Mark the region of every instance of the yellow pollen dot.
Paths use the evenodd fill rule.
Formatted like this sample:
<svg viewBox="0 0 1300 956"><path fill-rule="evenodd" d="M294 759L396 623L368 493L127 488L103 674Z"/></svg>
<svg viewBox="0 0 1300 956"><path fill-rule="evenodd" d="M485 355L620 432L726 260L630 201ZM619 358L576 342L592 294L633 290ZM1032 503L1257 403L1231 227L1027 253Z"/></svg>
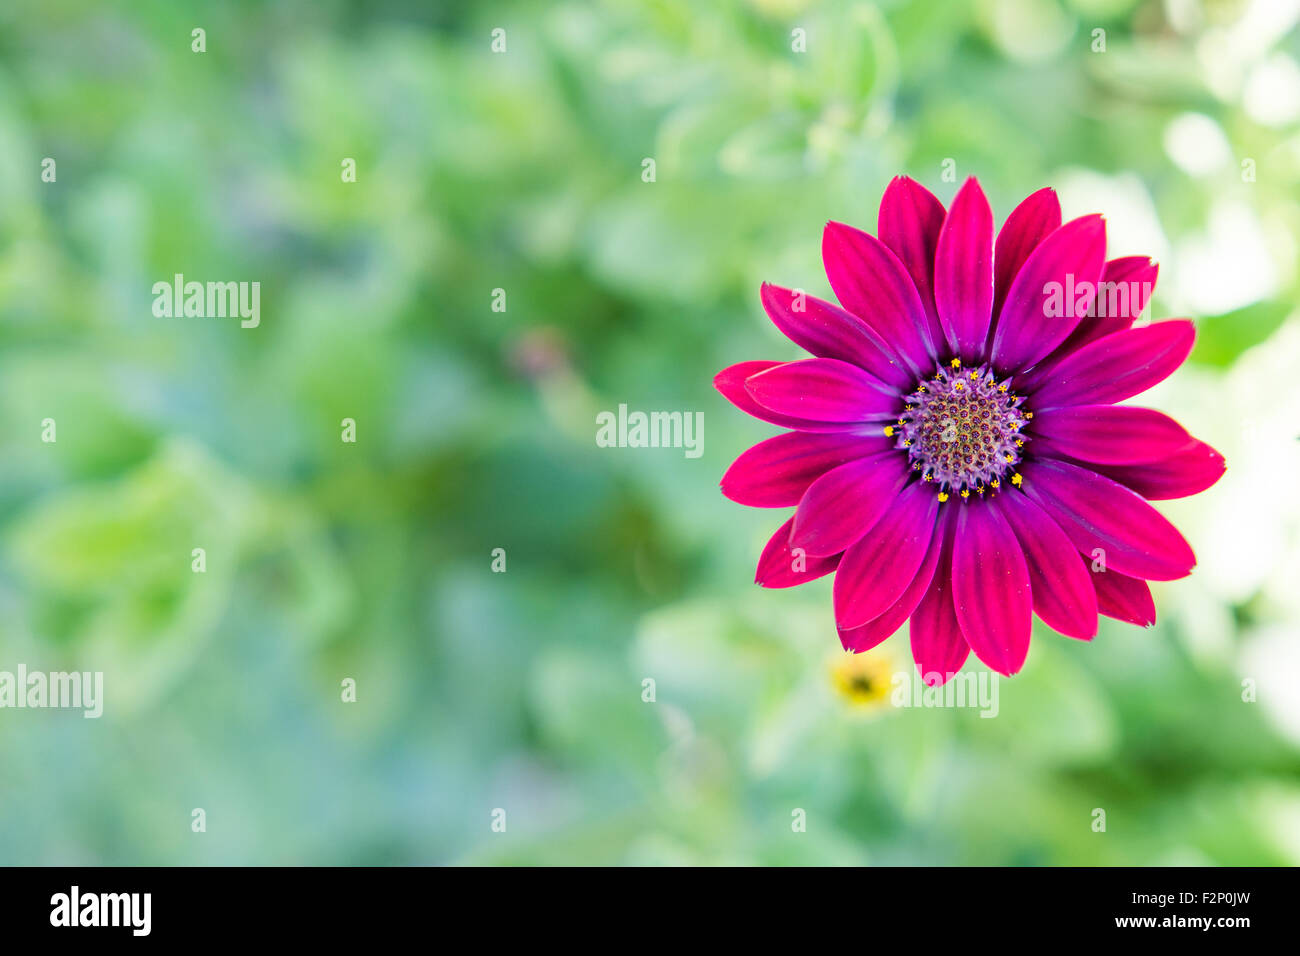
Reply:
<svg viewBox="0 0 1300 956"><path fill-rule="evenodd" d="M991 482L991 487L995 489L1000 488L1000 481L997 479L993 479Z"/></svg>
<svg viewBox="0 0 1300 956"><path fill-rule="evenodd" d="M998 391L1004 393L1008 391L1008 385L1004 383L998 386Z"/></svg>
<svg viewBox="0 0 1300 956"><path fill-rule="evenodd" d="M910 447L912 443L910 439L905 439L902 444L903 444L903 447Z"/></svg>
<svg viewBox="0 0 1300 956"><path fill-rule="evenodd" d="M959 358L955 358L951 360L951 367L955 369L961 367L961 362Z"/></svg>
<svg viewBox="0 0 1300 956"><path fill-rule="evenodd" d="M928 473L924 475L924 480L929 482L933 481L933 475Z"/></svg>
<svg viewBox="0 0 1300 956"><path fill-rule="evenodd" d="M958 381L954 383L954 390L961 391L964 387L964 383Z"/></svg>
<svg viewBox="0 0 1300 956"><path fill-rule="evenodd" d="M971 380L977 380L980 374L976 371L972 371L969 376Z"/></svg>
<svg viewBox="0 0 1300 956"><path fill-rule="evenodd" d="M894 432L893 426L888 426L888 425L884 427L884 433L885 437L892 437Z"/></svg>
<svg viewBox="0 0 1300 956"><path fill-rule="evenodd" d="M945 492L939 492L937 497L939 502L941 503L945 502L949 499L949 495Z"/></svg>
<svg viewBox="0 0 1300 956"><path fill-rule="evenodd" d="M963 489L961 492L961 497L965 499L969 497L970 493L969 489Z"/></svg>
<svg viewBox="0 0 1300 956"><path fill-rule="evenodd" d="M1022 485L1023 481L1022 476L1018 473L1012 475L1012 484L1018 487Z"/></svg>
<svg viewBox="0 0 1300 956"><path fill-rule="evenodd" d="M1032 412L1025 412L1023 416L1027 419L1032 419L1034 416Z"/></svg>
<svg viewBox="0 0 1300 956"><path fill-rule="evenodd" d="M1022 447L1025 445L1024 444L1023 440L1017 439L1016 444L1017 447Z"/></svg>
<svg viewBox="0 0 1300 956"><path fill-rule="evenodd" d="M1013 453L1007 452L1004 456L1006 462L1011 463L1014 459Z"/></svg>

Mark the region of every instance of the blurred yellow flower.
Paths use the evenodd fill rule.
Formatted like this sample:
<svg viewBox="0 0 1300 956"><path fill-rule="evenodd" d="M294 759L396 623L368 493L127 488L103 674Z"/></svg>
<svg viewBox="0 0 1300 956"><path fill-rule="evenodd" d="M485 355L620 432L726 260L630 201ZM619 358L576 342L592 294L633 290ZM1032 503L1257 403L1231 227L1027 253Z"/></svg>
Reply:
<svg viewBox="0 0 1300 956"><path fill-rule="evenodd" d="M862 653L847 652L835 655L830 668L831 683L837 694L853 709L876 709L888 705L894 662L887 653L869 651Z"/></svg>

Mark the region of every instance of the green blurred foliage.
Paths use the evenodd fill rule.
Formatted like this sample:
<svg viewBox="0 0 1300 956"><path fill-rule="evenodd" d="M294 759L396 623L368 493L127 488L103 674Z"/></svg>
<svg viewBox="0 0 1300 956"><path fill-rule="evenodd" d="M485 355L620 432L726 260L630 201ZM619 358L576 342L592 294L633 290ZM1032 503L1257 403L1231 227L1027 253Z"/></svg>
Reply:
<svg viewBox="0 0 1300 956"><path fill-rule="evenodd" d="M1076 184L1074 195L1112 195L1115 233L1140 206L1166 248L1118 249L1165 259L1151 315L1190 312L1203 323L1192 370L1220 434L1237 428L1218 391L1257 345L1293 340L1300 127L1242 104L1259 63L1294 67L1300 44L1294 25L1240 1L1026 0L806 3L795 0L428 4L407 0L290 0L194 5L165 0L17 0L0 12L0 667L103 669L107 713L0 710L0 863L1274 864L1300 859L1300 771L1295 732L1241 698L1238 650L1254 626L1295 623L1256 580L1234 598L1210 586L1216 654L1187 634L1192 581L1160 588L1161 623L1147 632L1106 620L1090 646L1041 630L1023 675L1002 683L996 720L972 710L852 708L828 677L838 652L826 579L795 591L761 592L749 583L760 547L782 518L726 503L715 484L732 457L773 430L734 411L709 386L715 371L741 359L794 357L757 303L762 279L830 295L819 263L820 227L832 217L872 229L884 184L906 172L949 200L944 161L985 184L999 218L1040 185ZM705 412L705 454L595 447L593 415L618 406ZM1253 285L1232 268L1200 294L1185 269L1223 202L1246 210L1276 261ZM262 323L153 317L150 287L175 275L262 283ZM1209 119L1232 147L1226 161L1200 169L1168 132L1187 113ZM904 632L881 648L896 671L909 668ZM190 832L192 808L205 808L208 832ZM57 159L57 182L41 182L42 158ZM340 442L342 419L357 421L357 443ZM57 443L40 441L43 419L57 420ZM357 703L340 701L343 679L357 680ZM191 52L192 28L206 29L206 53ZM492 549L506 549L507 573L492 573ZM357 160L357 182L340 181L345 157ZM492 29L506 30L507 52L491 52ZM509 813L506 833L490 830L496 807ZM190 571L195 547L206 549L206 573ZM1240 158L1258 163L1257 179L1243 183Z"/></svg>

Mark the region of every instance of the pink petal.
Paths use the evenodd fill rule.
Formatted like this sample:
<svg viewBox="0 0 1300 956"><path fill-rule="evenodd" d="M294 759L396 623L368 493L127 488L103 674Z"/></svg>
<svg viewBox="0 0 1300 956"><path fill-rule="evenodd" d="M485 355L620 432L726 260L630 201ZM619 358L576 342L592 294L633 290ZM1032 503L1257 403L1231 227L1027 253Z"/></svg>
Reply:
<svg viewBox="0 0 1300 956"><path fill-rule="evenodd" d="M773 322L789 339L815 356L840 360L857 365L872 374L893 395L913 384L914 377L897 356L864 321L834 305L807 294L764 283L761 289L761 299L767 313Z"/></svg>
<svg viewBox="0 0 1300 956"><path fill-rule="evenodd" d="M754 401L745 388L745 382L750 376L787 363L776 361L748 361L735 364L724 369L715 376L713 384L724 397L739 409L760 420L784 427L813 432L847 432L864 431L863 426L853 423L829 423L776 414L764 408ZM869 430L879 432L878 426L871 426Z"/></svg>
<svg viewBox="0 0 1300 956"><path fill-rule="evenodd" d="M1011 489L995 498L992 503L1008 521L1022 549L1028 569L1034 611L1047 625L1060 633L1079 639L1090 640L1096 635L1098 622L1096 595L1086 567L1081 567L1077 560L1078 552L1063 530L1021 491Z"/></svg>
<svg viewBox="0 0 1300 956"><path fill-rule="evenodd" d="M1171 374L1185 361L1192 348L1195 335L1193 324L1187 320L1172 320L1113 333L1088 343L1046 371L1034 370L1012 386L1018 391L1031 393L1033 409L1070 405L1115 403L1147 390Z"/></svg>
<svg viewBox="0 0 1300 956"><path fill-rule="evenodd" d="M935 257L935 303L949 349L964 360L974 361L983 357L990 324L993 296L993 217L988 201L975 178L971 177L963 185L954 198L940 233Z"/></svg>
<svg viewBox="0 0 1300 956"><path fill-rule="evenodd" d="M926 315L929 342L936 347L946 340L934 305L934 265L939 234L945 218L944 206L934 195L914 180L901 176L893 178L882 197L878 220L878 234L880 239L900 260L911 277L918 292Z"/></svg>
<svg viewBox="0 0 1300 956"><path fill-rule="evenodd" d="M834 468L812 482L800 501L795 515L791 543L810 554L823 556L842 552L862 538L894 503L908 476L905 456L895 451L855 460Z"/></svg>
<svg viewBox="0 0 1300 956"><path fill-rule="evenodd" d="M1107 566L1130 576L1156 580L1171 580L1187 576L1195 565L1194 554L1182 535L1161 515L1134 492L1110 479L1075 465L1051 459L1037 459L1022 466L1023 489L1066 533L1079 551L1090 557L1097 548L1103 549Z"/></svg>
<svg viewBox="0 0 1300 956"><path fill-rule="evenodd" d="M787 588L801 585L830 573L838 567L842 556L838 554L824 557L809 556L803 553L796 555L791 552L789 539L794 519L789 519L781 526L766 545L758 563L755 580L760 586L768 588Z"/></svg>
<svg viewBox="0 0 1300 956"><path fill-rule="evenodd" d="M940 558L944 521L936 521L934 532L922 563L911 583L896 602L880 615L863 625L850 629L837 629L844 649L856 652L866 651L878 645L895 633L911 615L929 587Z"/></svg>
<svg viewBox="0 0 1300 956"><path fill-rule="evenodd" d="M1032 619L1032 597L1028 570L1024 554L1010 526L992 502L972 502L959 506L953 551L952 577L955 612L968 645L985 666L1009 677L1020 670L1028 653Z"/></svg>
<svg viewBox="0 0 1300 956"><path fill-rule="evenodd" d="M1163 460L1145 464L1096 466L1100 473L1128 487L1149 500L1177 499L1197 494L1214 485L1225 472L1226 464L1222 455L1206 443L1193 438L1173 454Z"/></svg>
<svg viewBox="0 0 1300 956"><path fill-rule="evenodd" d="M759 405L777 414L826 422L859 422L893 419L900 409L900 399L883 390L879 381L855 365L835 359L813 358L784 364L752 375L746 380L745 388Z"/></svg>
<svg viewBox="0 0 1300 956"><path fill-rule="evenodd" d="M1013 280L1032 251L1049 235L1061 226L1062 220L1059 201L1054 190L1049 187L1037 191L1021 202L1008 217L997 237L994 254L994 294L993 315L996 322Z"/></svg>
<svg viewBox="0 0 1300 956"><path fill-rule="evenodd" d="M952 592L952 546L956 509L943 509L937 524L942 540L941 553L931 582L910 619L910 641L914 661L925 683L929 686L943 685L960 670L969 654L969 648L955 613Z"/></svg>
<svg viewBox="0 0 1300 956"><path fill-rule="evenodd" d="M1146 581L1129 577L1112 570L1094 571L1088 559L1084 557L1083 566L1089 573L1096 592L1099 613L1116 619L1141 626L1152 626L1156 619L1156 611L1150 589Z"/></svg>
<svg viewBox="0 0 1300 956"><path fill-rule="evenodd" d="M900 598L918 572L930 543L938 508L937 497L932 488L922 483L913 483L898 496L895 502L865 536L846 551L833 587L833 600L837 627L847 630L861 626L885 612Z"/></svg>
<svg viewBox="0 0 1300 956"><path fill-rule="evenodd" d="M881 241L862 231L838 222L829 222L824 230L822 247L823 259L829 282L841 304L868 324L904 361L913 375L918 377L933 369L934 344L930 342L924 309L916 288L902 263Z"/></svg>
<svg viewBox="0 0 1300 956"><path fill-rule="evenodd" d="M991 355L995 368L1009 373L1028 367L1046 356L1070 334L1090 308L1105 262L1105 224L1101 216L1093 215L1078 218L1062 226L1045 239L1029 256L1011 284L993 336Z"/></svg>
<svg viewBox="0 0 1300 956"><path fill-rule="evenodd" d="M1045 410L1032 419L1033 450L1036 456L1064 457L1105 464L1132 464L1158 461L1166 458L1187 445L1192 439L1182 426L1164 414L1146 408L1112 405L1080 405Z"/></svg>
<svg viewBox="0 0 1300 956"><path fill-rule="evenodd" d="M884 436L862 436L845 433L814 434L803 432L787 432L759 443L741 454L719 482L723 495L738 503L754 507L787 507L797 505L812 482L830 470L846 462L891 449L895 441Z"/></svg>

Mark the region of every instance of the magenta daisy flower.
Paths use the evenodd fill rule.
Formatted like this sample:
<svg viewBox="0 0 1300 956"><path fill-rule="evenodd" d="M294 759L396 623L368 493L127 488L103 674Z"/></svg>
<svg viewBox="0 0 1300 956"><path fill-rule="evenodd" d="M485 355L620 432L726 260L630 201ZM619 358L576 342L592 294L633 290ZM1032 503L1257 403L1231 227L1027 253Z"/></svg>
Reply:
<svg viewBox="0 0 1300 956"><path fill-rule="evenodd" d="M1040 189L1015 208L994 240L992 211L976 179L965 182L947 211L931 193L909 178L894 178L881 200L877 238L839 222L826 225L821 249L829 283L843 307L767 283L761 303L781 332L815 357L792 362L752 361L732 365L714 378L717 389L743 412L789 430L742 453L720 482L724 495L747 506L796 509L770 540L759 561L756 582L765 587L792 587L834 572L833 606L843 647L858 652L877 646L909 620L912 655L927 684L943 683L961 668L970 652L1001 675L1018 673L1028 654L1032 614L1063 635L1089 641L1097 632L1098 613L1139 625L1154 624L1155 609L1147 581L1182 579L1196 564L1190 545L1148 501L1189 496L1210 487L1224 472L1223 456L1159 411L1118 404L1163 380L1186 360L1195 338L1191 321L1174 319L1134 328L1155 282L1158 267L1145 257L1105 258L1105 222L1094 214L1063 223L1054 190Z"/></svg>

